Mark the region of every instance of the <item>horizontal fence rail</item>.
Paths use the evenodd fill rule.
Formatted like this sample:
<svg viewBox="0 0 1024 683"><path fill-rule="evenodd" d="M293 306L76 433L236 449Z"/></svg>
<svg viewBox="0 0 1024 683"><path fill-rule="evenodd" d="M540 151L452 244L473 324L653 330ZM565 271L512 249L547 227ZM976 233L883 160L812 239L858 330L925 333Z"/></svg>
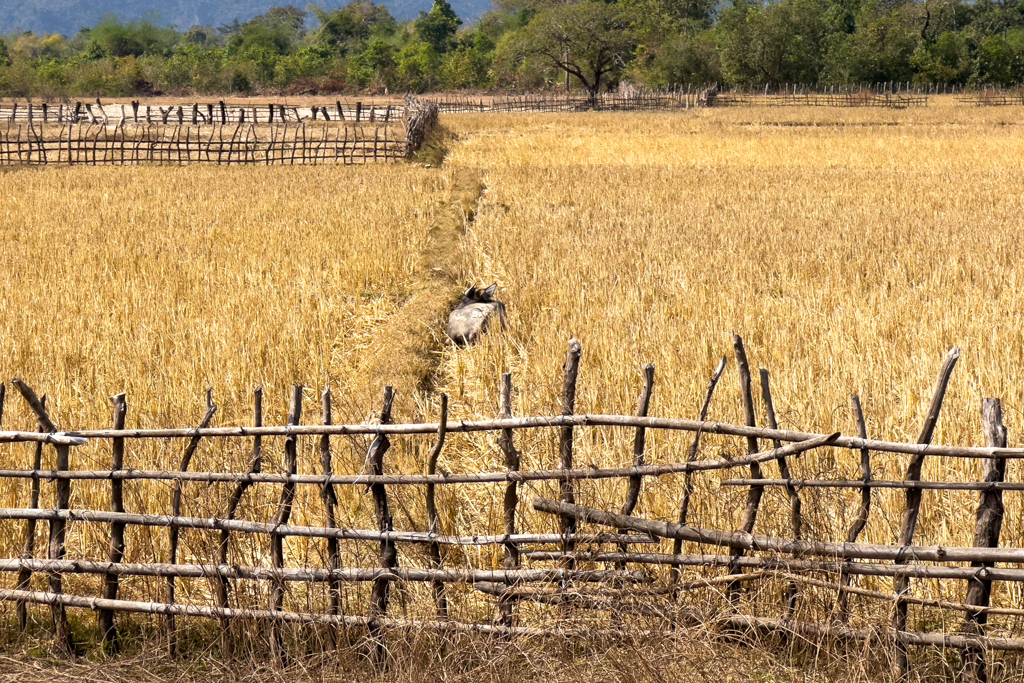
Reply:
<svg viewBox="0 0 1024 683"><path fill-rule="evenodd" d="M0 507L0 519L53 520L127 524L136 526L229 531L248 533L360 541L384 541L408 543L472 546L503 545L510 542L524 543L559 544L567 538L561 534L529 534L450 536L426 532L382 531L294 525L171 515L152 515L85 510L31 510ZM608 534L574 534L569 538L583 542L646 542L650 537Z"/></svg>
<svg viewBox="0 0 1024 683"><path fill-rule="evenodd" d="M766 369L759 373L767 427L757 425L750 374L741 338L733 338L746 416L745 425L705 419L726 359L713 375L699 420L651 417L655 368L647 365L635 416L576 414L576 385L582 348L574 339L567 352L560 415L512 417L512 376L502 376L500 419L468 421L449 419L445 397L436 423L396 423L391 419L392 391L388 387L378 421L364 424L332 424L330 392L323 392L320 424L302 424L302 387L293 387L287 425L263 425L262 390L256 390L253 426L211 426L217 409L210 394L198 428L125 429L125 397L115 396L115 429L58 430L42 399L19 378L12 381L39 424L39 431L0 431L0 443L13 452L21 444L34 452L30 467L0 469L0 479L34 487L28 506L0 508L0 524L24 526L26 539L35 539L36 524L48 524L50 541L43 558L27 540L19 557L0 558L0 573L18 577L12 588L0 588L0 601L14 602L23 616L30 604L50 607L58 653L75 650L65 609L97 609L106 643L116 643L115 612L162 615L171 652L176 655L183 618L209 618L220 622L222 655L232 656L234 620L267 620L271 656L287 656L281 624L315 624L362 629L380 666L387 627L549 637L623 633L623 628L564 629L518 624L521 604L598 614L637 614L662 633L691 627L747 630L887 644L900 676L909 670L908 646L959 649L966 671L978 671L987 650L1024 651L1024 640L1010 637L1024 608L990 603L993 582L1024 583L1024 548L999 545L1002 493L1024 491L1024 482L1005 480L1006 461L1024 457L1024 448L1007 446L998 400L984 401L985 446L949 446L930 443L959 351L953 349L942 363L922 433L915 444L869 439L858 399L853 400L858 436L778 429ZM979 500L975 545L929 545L915 540L913 522L921 512L923 491L977 491ZM451 531L436 487L457 499L462 485L500 485L500 529ZM862 492L855 521L841 539L821 538L803 522L807 491L832 489ZM438 472L438 459L457 434L493 434L503 461L492 471ZM583 430L626 430L633 436L630 466L599 468L574 464L574 450ZM902 529L892 543L868 543L858 539L872 512L871 492L886 489L906 497ZM748 492L737 529L711 528L692 522L691 502L699 495L725 495L740 486ZM189 469L200 443L236 443L241 438L253 445L249 471L206 471ZM799 458L823 457L831 448L855 452L861 463L861 479L794 477ZM132 469L124 446L185 439L180 468ZM980 460L984 474L980 481L925 481L921 461L936 456ZM386 472L386 457L398 437L433 441L425 472ZM122 487L154 482L174 492L171 514L126 511ZM110 527L110 552L106 558L68 556L68 529ZM204 516L183 513L182 500L197 483L234 490L224 510ZM420 584L436 618L422 620L388 617L393 591ZM557 469L523 469L515 441L526 429L557 450ZM330 439L337 436L364 436L370 441L361 471L336 472ZM741 587L768 586L783 586L780 618L745 614ZM125 543L125 527L169 536L168 557L142 562ZM681 486L679 510L635 514L645 486ZM935 633L912 629L907 606L956 612L963 623ZM272 518L244 519L243 493L277 485L281 497ZM786 535L755 532L768 513L763 495L767 488L785 489ZM851 599L894 611L891 627L848 627ZM693 441L677 462L650 462L647 445L656 432ZM451 590L460 585L476 602L493 605L494 619L453 618ZM953 582L967 591L962 599L918 597L910 589L910 578ZM305 566L290 566L284 539L326 544L327 552ZM73 487L111 486L110 511L74 504ZM885 452L908 471L904 480L872 479L871 456ZM714 436L743 440L745 454L701 457L701 442ZM610 511L585 489L603 480L622 487L624 504ZM264 438L284 438L284 471L263 472ZM833 592L835 611L822 615L800 597L809 590ZM377 523L359 528L346 504L361 495ZM318 473L299 473L300 439L319 453ZM193 543L189 559L176 554L182 533L215 545L210 555ZM98 469L72 452L103 452L110 443L110 469ZM523 529L522 486L535 487L531 505L534 533ZM102 597L74 594L86 576L103 577ZM429 524L416 524L408 500L425 494ZM145 601L125 598L126 586L151 579ZM853 576L890 580L893 591L854 585ZM266 587L271 601L256 604L239 582ZM284 609L289 591L300 592L305 609ZM421 121L436 120L438 107L419 102ZM365 604L363 610L342 602L342 585ZM43 448L54 448L56 466L42 467ZM717 477L718 490L696 485L696 477ZM40 503L40 485L53 492L53 505ZM703 596L692 609L681 602L689 592ZM397 528L393 508L414 528ZM202 589L176 590L190 581L205 581ZM46 591L33 590L33 576L46 580ZM371 566L353 565L370 548ZM706 608L715 595L727 609ZM769 467L778 467L779 477L764 476ZM268 551L250 539L269 539ZM0 416L6 388L0 384Z"/></svg>
<svg viewBox="0 0 1024 683"><path fill-rule="evenodd" d="M181 429L87 430L68 432L43 433L16 431L0 431L0 443L35 442L74 445L85 445L89 440L118 438L133 439L208 438L236 438L260 436L367 435L415 435L436 434L439 423L397 423L399 424L315 425ZM754 427L711 421L641 417L622 415L569 415L470 421L447 422L446 431L450 433L470 433L570 427L642 427L646 429L689 432L712 435L723 435L796 442L829 437L825 434ZM939 456L976 459L990 458L1009 459L1024 459L1024 448L971 447L884 441L839 435L828 446L858 451L862 449L897 454Z"/></svg>

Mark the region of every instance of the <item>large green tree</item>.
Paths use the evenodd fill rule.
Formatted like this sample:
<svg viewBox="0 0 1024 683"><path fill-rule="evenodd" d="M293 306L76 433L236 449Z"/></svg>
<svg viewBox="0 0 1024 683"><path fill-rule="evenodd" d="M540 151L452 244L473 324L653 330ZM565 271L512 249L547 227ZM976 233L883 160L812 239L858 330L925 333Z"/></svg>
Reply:
<svg viewBox="0 0 1024 683"><path fill-rule="evenodd" d="M631 6L587 0L577 3L548 7L540 11L521 29L511 34L503 46L503 52L511 59L539 59L542 64L574 76L587 91L591 99L595 99L603 84L627 63L636 44L635 8Z"/></svg>
<svg viewBox="0 0 1024 683"><path fill-rule="evenodd" d="M742 0L736 0L732 6L724 12L718 27L720 57L726 74L733 80L745 84L813 83L817 81L824 60L826 40L830 32L828 0L784 0L762 6Z"/></svg>
<svg viewBox="0 0 1024 683"><path fill-rule="evenodd" d="M415 28L418 35L422 40L431 46L436 53L443 54L453 48L455 44L455 35L462 21L456 14L447 0L435 0L429 13L422 14L415 22Z"/></svg>

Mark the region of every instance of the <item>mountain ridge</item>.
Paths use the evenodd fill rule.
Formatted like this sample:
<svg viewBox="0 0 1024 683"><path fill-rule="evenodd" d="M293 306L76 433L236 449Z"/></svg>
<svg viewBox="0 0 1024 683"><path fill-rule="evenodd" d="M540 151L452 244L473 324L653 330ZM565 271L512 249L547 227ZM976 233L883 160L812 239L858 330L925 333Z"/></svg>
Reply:
<svg viewBox="0 0 1024 683"><path fill-rule="evenodd" d="M265 12L272 7L290 4L287 0L166 0L130 0L114 4L106 0L32 0L28 2L16 2L12 0L0 0L0 36L30 31L37 34L58 33L70 37L82 28L94 26L107 16L112 15L125 22L144 20L163 26L173 25L182 31L194 26L219 26L232 23L235 19L244 22ZM416 18L421 11L429 11L433 0L383 0L384 4L395 18L401 21ZM492 6L489 0L450 0L452 7L465 24L473 23ZM337 9L348 2L323 2L322 7L327 10Z"/></svg>

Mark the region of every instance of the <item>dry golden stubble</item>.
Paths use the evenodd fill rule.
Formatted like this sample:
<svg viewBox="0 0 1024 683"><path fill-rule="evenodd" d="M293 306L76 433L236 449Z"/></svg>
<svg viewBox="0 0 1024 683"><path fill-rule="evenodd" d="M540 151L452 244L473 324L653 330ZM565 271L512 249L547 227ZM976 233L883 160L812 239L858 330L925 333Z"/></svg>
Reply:
<svg viewBox="0 0 1024 683"><path fill-rule="evenodd" d="M446 163L480 175L487 188L458 256L468 258L467 280L498 283L511 312L509 327L467 350L445 350L435 385L452 396L452 420L496 416L499 372L514 372L516 415L557 412L564 344L574 334L584 344L578 411L632 413L646 361L657 365L651 415L693 417L732 330L744 335L752 365L768 367L781 427L853 433L847 395L861 395L871 437L912 440L920 426L940 359L953 344L965 350L949 392L936 442L980 444L980 398L1002 397L1012 444L1017 446L1022 367L1018 253L1021 167L1020 109L964 109L947 102L924 111L742 109L653 114L445 116L458 141ZM200 419L205 384L214 384L219 424L248 423L252 384L268 386L268 423L284 422L286 384L299 379L309 386L304 422L316 421L318 388L329 381L339 397L335 420L368 418L376 406L343 404L375 380L357 373L376 332L400 310L436 206L447 199L448 171L399 167L361 169L61 169L5 175L18 180L3 222L5 248L4 373L37 377L64 425L105 425L107 394L129 391L129 424L186 426ZM443 529L456 532L498 532L502 526L499 488L458 485L437 492ZM928 492L917 537L923 542L971 544L975 495ZM804 490L805 536L841 539L856 510L857 493ZM719 475L700 475L690 518L698 525L732 528L746 491L718 486ZM601 466L626 464L631 458L632 430L579 429L576 462ZM453 435L439 463L448 470L499 469L504 459L489 435ZM856 477L856 455L824 450L792 463L796 477ZM636 514L671 519L680 496L681 476L646 482ZM902 502L898 493L879 490L864 541L892 543ZM524 469L551 466L558 460L553 434L516 433ZM368 527L373 513L361 488L339 488L339 525ZM195 469L244 469L249 445L201 447ZM423 529L422 491L410 487L392 494L397 528ZM782 535L788 526L786 493L772 490L765 497L757 530ZM625 483L581 483L577 500L607 510L622 505ZM648 461L675 461L685 456L689 436L648 433ZM730 367L712 405L712 418L740 421L738 385ZM977 479L978 463L934 458L926 461L925 479ZM387 458L393 470L419 471L430 443L402 439ZM107 531L74 524L69 554L102 558ZM166 467L180 457L180 444L128 448L134 467ZM163 512L170 488L126 485L126 508ZM137 529L128 539L129 559L154 560L164 551L164 532ZM486 620L494 605L467 588L452 589L453 614ZM366 445L335 438L336 472L359 472ZM445 566L497 566L500 548L448 554ZM324 566L320 543L289 540L289 564ZM266 486L247 503L243 516L265 521L274 511L277 488ZM185 557L206 558L214 552L215 538L191 530L183 535ZM430 593L412 587L396 598L395 610L429 614ZM295 523L320 521L317 491L300 487ZM268 559L261 540L234 538L233 556L253 565ZM195 484L192 512L219 510L227 493ZM106 485L76 484L74 506L105 507ZM1022 543L1019 499L1007 494L1006 545ZM963 586L920 580L914 593L959 601ZM557 523L521 505L517 525L524 531L555 531ZM801 614L817 619L831 608L827 590L810 590ZM902 478L905 460L876 454L876 478ZM887 609L853 599L854 623L877 623ZM346 545L344 565L373 566L373 547ZM707 437L702 455L739 454L740 441ZM110 459L107 445L80 450L78 466L101 466ZM293 592L289 608L325 602L318 587ZM300 472L316 471L314 443L300 439ZM209 584L182 581L191 600L210 605ZM359 613L366 605L366 590L346 586L346 606ZM127 595L160 600L146 581L130 579ZM249 605L267 602L260 589L240 583L237 589ZM551 607L529 606L520 613L528 623L550 618ZM268 471L280 467L281 442L267 439ZM997 586L995 604L1020 602L1018 588ZM402 547L400 563L425 567L426 554ZM5 483L4 500L20 505L28 487ZM19 527L5 523L8 556L18 552ZM27 447L3 447L5 462L28 461ZM28 411L13 407L7 420L31 429ZM553 493L550 485L523 486L522 498ZM887 579L864 579L857 585L888 591ZM915 623L936 625L938 616L921 609ZM432 419L438 407L429 397L417 409ZM783 588L766 583L766 601ZM1015 462L1007 479L1020 480Z"/></svg>
<svg viewBox="0 0 1024 683"><path fill-rule="evenodd" d="M1024 179L1022 108L969 109L942 98L925 110L747 108L652 114L448 116L445 123L461 139L448 163L486 168L487 193L468 238L478 281L498 281L509 305L510 329L467 351L451 352L442 367L454 411L481 417L495 414L498 373L515 372L517 415L557 411L560 369L569 336L583 340L578 411L631 413L641 386L641 364L655 362L657 369L652 415L694 417L717 358L728 351L733 330L744 336L753 366L768 367L782 428L854 432L848 394L861 395L872 437L912 441L920 427L941 358L952 345L965 349L945 403L936 442L981 444L980 398L1002 397L1013 443L1024 378L1022 315L1019 217L1024 210L1017 188ZM915 539L922 543L972 544L976 493L929 492ZM812 538L842 539L859 502L853 491L804 490L805 533ZM745 491L716 485L731 475L701 476L691 518L702 527L735 528ZM631 431L579 430L576 461L603 466L627 464L631 456ZM794 477L856 478L858 456L824 449L793 463ZM904 499L899 491L877 491L865 542L894 543ZM670 519L679 497L679 481L646 482L638 513ZM788 529L788 502L782 489L766 494L757 527L766 533L784 535ZM975 462L932 457L925 464L925 479L978 480L981 466ZM730 369L712 405L713 418L740 422L738 383ZM685 454L688 438L649 433L648 459L674 462ZM585 488L598 507L615 508L625 496L625 485L604 483ZM1021 543L1019 497L1007 495L1006 544ZM875 478L902 479L904 458L874 455ZM707 455L742 452L739 440L705 439ZM963 586L920 581L924 593L959 596ZM551 452L526 452L523 467L554 463ZM476 449L465 453L463 467L485 466ZM1009 586L999 600L1012 601L1018 589ZM1020 480L1016 462L1006 476Z"/></svg>

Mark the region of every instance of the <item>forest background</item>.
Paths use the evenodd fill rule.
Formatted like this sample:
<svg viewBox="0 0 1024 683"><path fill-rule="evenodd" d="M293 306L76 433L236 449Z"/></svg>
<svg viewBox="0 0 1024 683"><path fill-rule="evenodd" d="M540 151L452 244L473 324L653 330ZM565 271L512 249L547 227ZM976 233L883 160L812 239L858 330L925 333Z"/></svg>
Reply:
<svg viewBox="0 0 1024 683"><path fill-rule="evenodd" d="M0 97L47 97L260 94L308 95L355 92L375 94L448 90L529 90L563 87L567 70L574 86L596 92L630 82L658 89L680 84L757 86L796 83L821 86L887 82L1010 86L1024 82L1024 0L926 0L783 0L760 3L749 0L630 0L559 2L552 0L500 0L476 21L462 20L446 0L435 0L432 9L408 21L398 21L385 5L357 0L331 11L315 5L274 7L253 19L214 26L163 26L157 18L127 22L111 16L71 34L24 31L0 37Z"/></svg>

